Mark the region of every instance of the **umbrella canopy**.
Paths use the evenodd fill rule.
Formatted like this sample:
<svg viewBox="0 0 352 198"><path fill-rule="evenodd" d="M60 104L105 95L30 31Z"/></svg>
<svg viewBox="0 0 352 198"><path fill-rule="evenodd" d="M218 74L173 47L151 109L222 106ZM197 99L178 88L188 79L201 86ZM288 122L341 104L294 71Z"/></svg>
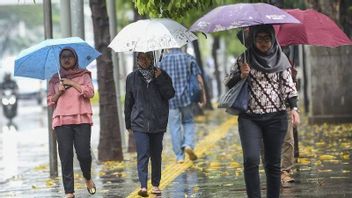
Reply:
<svg viewBox="0 0 352 198"><path fill-rule="evenodd" d="M15 62L14 75L17 76L28 77L42 80L51 78L53 74L59 71L60 63L59 58L59 54L62 49L66 47L71 47L76 51L78 58L80 68L84 68L87 66L94 60L102 54L96 50L83 40L78 37L68 37L70 38L56 39L50 39L43 41L36 45L24 50L16 57Z"/></svg>
<svg viewBox="0 0 352 198"><path fill-rule="evenodd" d="M327 16L314 10L310 9L305 10L295 9L289 9L285 11L301 21L301 24L285 24L275 27L277 34L278 42L283 46L291 45L304 44L319 46L334 47L345 45L352 45L352 41L348 37L336 24L336 23Z"/></svg>
<svg viewBox="0 0 352 198"><path fill-rule="evenodd" d="M175 21L170 19L164 18L162 19L152 19L140 20L136 22L130 24L124 27L116 36L108 46L117 52L125 52L129 51L142 52L152 51L171 48L178 48L198 38L194 34L190 32L183 26Z"/></svg>
<svg viewBox="0 0 352 198"><path fill-rule="evenodd" d="M301 23L292 16L286 12L274 6L264 3L240 3L236 4L228 5L218 7L212 10L205 15L199 19L191 26L190 31L198 31L207 33L220 31L232 29L234 28L245 27L263 24L273 24L296 23Z"/></svg>

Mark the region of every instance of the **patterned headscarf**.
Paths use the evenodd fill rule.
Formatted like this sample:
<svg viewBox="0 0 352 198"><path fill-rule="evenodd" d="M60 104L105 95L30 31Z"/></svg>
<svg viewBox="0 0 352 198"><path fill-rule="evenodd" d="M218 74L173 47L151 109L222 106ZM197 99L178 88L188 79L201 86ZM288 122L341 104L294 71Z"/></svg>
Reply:
<svg viewBox="0 0 352 198"><path fill-rule="evenodd" d="M147 56L151 61L151 63L148 68L145 69L140 66L137 61L137 66L138 71L142 74L144 78L148 83L151 82L154 77L155 74L154 69L154 57L153 52L148 52L144 53L142 52L138 52L137 55L137 60L138 60L139 55L142 54L142 53L147 55Z"/></svg>

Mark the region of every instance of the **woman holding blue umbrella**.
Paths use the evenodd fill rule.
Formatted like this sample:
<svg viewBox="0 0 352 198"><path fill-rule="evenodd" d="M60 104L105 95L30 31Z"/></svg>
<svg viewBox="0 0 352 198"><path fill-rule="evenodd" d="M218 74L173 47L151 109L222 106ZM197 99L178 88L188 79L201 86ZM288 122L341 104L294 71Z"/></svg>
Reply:
<svg viewBox="0 0 352 198"><path fill-rule="evenodd" d="M60 68L58 73L53 76L49 82L47 104L53 108L52 126L56 134L58 145L58 149L61 162L63 183L66 197L75 197L74 192L73 154L73 145L75 148L76 152L84 178L86 179L86 183L87 189L90 194L95 194L96 188L94 183L91 178L91 164L92 160L90 147L92 116L92 110L90 100L94 95L94 90L91 78L91 73L86 69L79 68L78 63L78 57L76 51L72 48L67 47L62 49L59 55L60 63Z"/></svg>

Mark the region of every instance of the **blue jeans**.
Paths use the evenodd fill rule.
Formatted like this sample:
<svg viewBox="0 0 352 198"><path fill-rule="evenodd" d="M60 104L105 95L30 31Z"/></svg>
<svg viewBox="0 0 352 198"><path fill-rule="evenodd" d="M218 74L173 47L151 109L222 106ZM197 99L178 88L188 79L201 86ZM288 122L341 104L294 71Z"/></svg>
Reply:
<svg viewBox="0 0 352 198"><path fill-rule="evenodd" d="M175 109L170 109L169 112L168 127L171 134L171 137L173 146L173 150L176 155L176 160L183 160L185 156L184 155L184 147L188 146L194 149L195 144L194 141L195 130L195 126L193 118L194 117L192 109L192 105L188 105L188 106Z"/></svg>
<svg viewBox="0 0 352 198"><path fill-rule="evenodd" d="M249 198L260 198L261 196L260 188L259 169L260 153L262 142L264 146L264 166L266 175L267 191L267 198L279 198L280 193L281 157L281 147L287 130L288 120L286 111L274 113L269 113L261 115L255 115L241 114L238 119L239 127L239 132L243 151L244 167L244 175L246 186L247 194Z"/></svg>

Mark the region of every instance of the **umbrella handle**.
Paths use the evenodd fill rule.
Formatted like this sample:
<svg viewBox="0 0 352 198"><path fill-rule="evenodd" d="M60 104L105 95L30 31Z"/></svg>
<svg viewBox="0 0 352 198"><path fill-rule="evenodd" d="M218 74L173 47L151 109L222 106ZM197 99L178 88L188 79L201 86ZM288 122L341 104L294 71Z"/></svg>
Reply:
<svg viewBox="0 0 352 198"><path fill-rule="evenodd" d="M153 55L154 61L153 59L154 63L154 67L158 66L157 65L156 55L155 51L153 51Z"/></svg>
<svg viewBox="0 0 352 198"><path fill-rule="evenodd" d="M160 63L163 57L164 49L162 49L161 52L159 59L159 61Z"/></svg>
<svg viewBox="0 0 352 198"><path fill-rule="evenodd" d="M245 35L244 31L245 33L244 27L242 30L243 43L246 48L246 42ZM246 56L246 52L244 52L244 63L247 63Z"/></svg>

